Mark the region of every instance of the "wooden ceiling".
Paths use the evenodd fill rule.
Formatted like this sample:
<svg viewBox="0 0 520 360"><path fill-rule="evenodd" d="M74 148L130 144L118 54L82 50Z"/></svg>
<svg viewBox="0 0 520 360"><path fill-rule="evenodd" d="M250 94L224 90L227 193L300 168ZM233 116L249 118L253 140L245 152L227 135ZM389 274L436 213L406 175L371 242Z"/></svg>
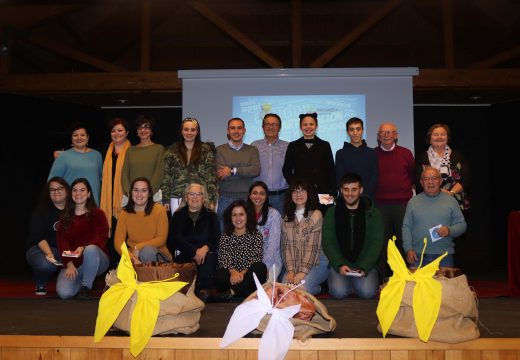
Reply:
<svg viewBox="0 0 520 360"><path fill-rule="evenodd" d="M37 1L7 1L0 3L0 92L30 94L98 106L157 106L180 105L181 84L177 77L177 69L194 69L348 67L419 67L420 75L414 78L414 97L416 103L493 103L520 101L520 0L293 0L213 0L197 1L175 0Z"/></svg>

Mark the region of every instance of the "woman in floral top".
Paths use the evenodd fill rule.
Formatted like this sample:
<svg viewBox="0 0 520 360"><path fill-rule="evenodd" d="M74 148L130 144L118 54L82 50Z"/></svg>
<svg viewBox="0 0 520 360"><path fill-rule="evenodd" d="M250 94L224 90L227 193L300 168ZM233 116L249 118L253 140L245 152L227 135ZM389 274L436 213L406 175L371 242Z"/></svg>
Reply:
<svg viewBox="0 0 520 360"><path fill-rule="evenodd" d="M263 238L256 228L256 224L254 210L242 200L236 200L227 207L223 214L224 226L224 232L220 238L218 252L218 269L215 275L214 281L215 287L220 296L230 297L235 295L239 297L246 297L256 289L253 277L253 271L257 276L261 283L266 282L267 272L266 265L262 262L263 256Z"/></svg>
<svg viewBox="0 0 520 360"><path fill-rule="evenodd" d="M452 149L448 144L451 139L451 135L449 127L445 124L439 124L432 125L427 133L427 141L429 148L424 152L418 156L416 169L418 173L418 180L420 177L420 173L427 167L432 167L439 170L443 179L440 190L456 198L462 211L467 211L470 207L467 195L470 179L470 171L467 163L462 154ZM422 186L416 184L417 193L422 192Z"/></svg>
<svg viewBox="0 0 520 360"><path fill-rule="evenodd" d="M280 251L280 246L282 222L281 216L279 212L269 204L269 190L266 184L262 181L258 181L253 183L249 189L249 194L247 202L254 210L257 224L257 228L263 236L263 261L267 266L269 277L268 275L269 283L277 279L281 272L283 266Z"/></svg>
<svg viewBox="0 0 520 360"><path fill-rule="evenodd" d="M284 215L281 244L283 261L286 271L283 282L296 285L305 279L305 289L312 294L318 294L321 290L320 284L326 281L328 277L328 260L324 254L321 245L323 215L318 209L318 198L313 186L305 182L295 180L290 186L285 198Z"/></svg>

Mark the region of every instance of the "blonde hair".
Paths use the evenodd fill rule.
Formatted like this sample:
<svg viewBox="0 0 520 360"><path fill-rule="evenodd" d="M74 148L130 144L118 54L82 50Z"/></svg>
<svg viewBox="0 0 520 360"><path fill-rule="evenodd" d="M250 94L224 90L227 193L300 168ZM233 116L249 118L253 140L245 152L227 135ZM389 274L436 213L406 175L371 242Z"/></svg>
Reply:
<svg viewBox="0 0 520 360"><path fill-rule="evenodd" d="M179 208L183 207L187 205L187 200L188 194L193 186L200 186L202 190L204 201L203 206L207 208L211 207L210 206L210 203L208 194L206 188L202 185L198 183L190 183L186 188L182 197L182 200L180 205Z"/></svg>

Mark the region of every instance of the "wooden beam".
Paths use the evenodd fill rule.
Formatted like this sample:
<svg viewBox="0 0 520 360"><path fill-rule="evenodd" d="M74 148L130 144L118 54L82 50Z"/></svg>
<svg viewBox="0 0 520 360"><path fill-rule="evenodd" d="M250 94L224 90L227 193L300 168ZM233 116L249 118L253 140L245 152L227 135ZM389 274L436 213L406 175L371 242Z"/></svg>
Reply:
<svg viewBox="0 0 520 360"><path fill-rule="evenodd" d="M470 68L489 68L509 60L516 58L520 56L520 46L513 48L495 55L491 57L476 63L470 66Z"/></svg>
<svg viewBox="0 0 520 360"><path fill-rule="evenodd" d="M0 92L27 93L77 92L100 92L123 91L180 91L182 87L176 71L172 72L145 72L89 73L45 74L34 74L10 75L0 76Z"/></svg>
<svg viewBox="0 0 520 360"><path fill-rule="evenodd" d="M93 56L45 38L35 35L34 35L20 37L36 45L51 51L62 56L75 60L93 67L97 69L109 72L118 72L127 71L121 67L108 62Z"/></svg>
<svg viewBox="0 0 520 360"><path fill-rule="evenodd" d="M513 88L520 89L520 69L429 69L421 69L419 75L413 78L413 82L414 88L474 88L505 89Z"/></svg>
<svg viewBox="0 0 520 360"><path fill-rule="evenodd" d="M283 63L272 56L258 45L252 40L237 29L231 24L204 4L198 1L189 1L188 4L196 11L215 25L224 32L267 64L273 68L278 68L283 67Z"/></svg>
<svg viewBox="0 0 520 360"><path fill-rule="evenodd" d="M381 6L370 16L366 20L356 27L349 33L344 36L338 43L330 48L312 63L311 63L310 67L323 67L341 52L374 26L388 15L400 5L403 0L389 0Z"/></svg>
<svg viewBox="0 0 520 360"><path fill-rule="evenodd" d="M144 91L182 91L181 83L177 76L177 72L134 72L102 73L95 73L45 74L26 74L22 75L16 74L0 75L0 92L27 93L76 92ZM414 89L457 88L520 89L520 69L466 69L462 70L446 69L421 69L419 75L413 78Z"/></svg>
<svg viewBox="0 0 520 360"><path fill-rule="evenodd" d="M444 62L446 68L455 68L454 55L454 41L453 18L453 4L452 0L443 0L442 3L443 25L444 52Z"/></svg>
<svg viewBox="0 0 520 360"><path fill-rule="evenodd" d="M151 53L151 4L150 0L143 0L142 5L142 18L141 41L141 71L145 72L150 71Z"/></svg>
<svg viewBox="0 0 520 360"><path fill-rule="evenodd" d="M19 2L11 4L5 4L5 1L2 1L0 16L0 24L8 25L17 28L22 28L25 30L30 30L72 13L85 7L87 3L79 4L66 4L66 2L62 2L62 4L53 4L51 2L28 4L25 2Z"/></svg>
<svg viewBox="0 0 520 360"><path fill-rule="evenodd" d="M297 68L301 67L301 0L292 0L291 17L292 30L291 37L292 64L292 68Z"/></svg>

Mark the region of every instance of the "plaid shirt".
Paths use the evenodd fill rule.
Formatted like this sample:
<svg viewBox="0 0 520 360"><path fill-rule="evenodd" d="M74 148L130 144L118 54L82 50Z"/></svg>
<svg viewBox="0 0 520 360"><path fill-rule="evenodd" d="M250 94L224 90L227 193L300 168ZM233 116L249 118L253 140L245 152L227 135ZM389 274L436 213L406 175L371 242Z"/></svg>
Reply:
<svg viewBox="0 0 520 360"><path fill-rule="evenodd" d="M319 263L319 253L321 249L322 229L322 214L318 211L309 211L308 217L304 218L300 221L296 219L292 222L284 222L282 230L282 238L281 242L283 259L286 269L295 273L301 272L307 274L311 269Z"/></svg>

